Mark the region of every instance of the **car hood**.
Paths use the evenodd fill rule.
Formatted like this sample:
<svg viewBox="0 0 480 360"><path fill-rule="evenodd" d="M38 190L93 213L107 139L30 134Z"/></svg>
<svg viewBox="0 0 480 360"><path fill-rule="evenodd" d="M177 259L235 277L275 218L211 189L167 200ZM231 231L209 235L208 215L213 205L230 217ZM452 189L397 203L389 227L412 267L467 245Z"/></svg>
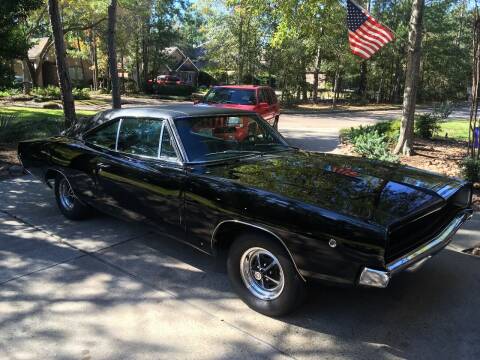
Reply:
<svg viewBox="0 0 480 360"><path fill-rule="evenodd" d="M233 181L239 184L294 199L328 210L385 226L390 225L405 218L434 207L439 207L450 196L463 186L464 182L428 172L396 164L374 161L361 158L330 154L299 151L290 151L273 155L251 158L230 164L210 167L207 172L217 177Z"/></svg>

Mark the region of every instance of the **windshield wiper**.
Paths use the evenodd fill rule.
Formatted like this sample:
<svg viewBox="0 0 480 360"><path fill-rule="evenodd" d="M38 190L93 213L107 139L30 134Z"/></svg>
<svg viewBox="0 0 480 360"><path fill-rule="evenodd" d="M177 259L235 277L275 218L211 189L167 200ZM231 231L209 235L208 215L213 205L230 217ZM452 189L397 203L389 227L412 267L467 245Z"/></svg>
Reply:
<svg viewBox="0 0 480 360"><path fill-rule="evenodd" d="M205 157L208 157L220 154L250 154L255 155L263 153L259 151L249 150L224 150L226 151L222 151L210 153L205 155Z"/></svg>

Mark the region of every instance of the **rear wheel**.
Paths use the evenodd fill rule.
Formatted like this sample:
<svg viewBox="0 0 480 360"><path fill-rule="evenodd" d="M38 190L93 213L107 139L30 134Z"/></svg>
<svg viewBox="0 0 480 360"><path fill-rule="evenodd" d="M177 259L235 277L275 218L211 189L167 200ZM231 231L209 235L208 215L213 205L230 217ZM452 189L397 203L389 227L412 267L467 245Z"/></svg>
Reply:
<svg viewBox="0 0 480 360"><path fill-rule="evenodd" d="M229 278L235 291L246 304L253 309L268 316L281 316L293 311L303 300L305 292L305 283L300 277L292 261L281 244L267 237L254 233L247 233L238 237L230 248L227 263L227 267Z"/></svg>
<svg viewBox="0 0 480 360"><path fill-rule="evenodd" d="M58 175L55 181L55 193L57 204L59 208L63 215L69 219L74 220L78 220L83 219L87 217L91 214L91 209L86 205L80 202L80 200L76 197L70 184L66 178L62 175Z"/></svg>

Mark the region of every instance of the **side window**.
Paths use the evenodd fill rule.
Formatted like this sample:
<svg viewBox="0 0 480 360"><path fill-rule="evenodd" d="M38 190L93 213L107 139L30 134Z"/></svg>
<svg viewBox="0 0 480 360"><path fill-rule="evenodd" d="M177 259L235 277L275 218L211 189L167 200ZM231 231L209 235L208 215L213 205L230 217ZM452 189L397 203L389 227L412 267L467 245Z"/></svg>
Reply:
<svg viewBox="0 0 480 360"><path fill-rule="evenodd" d="M169 160L175 160L178 158L176 154L175 149L172 142L173 140L167 127L165 126L163 131L161 143L160 157L165 158Z"/></svg>
<svg viewBox="0 0 480 360"><path fill-rule="evenodd" d="M86 135L85 140L90 143L99 146L107 148L115 151L116 143L117 133L119 122L118 120L114 121L114 122L106 124L105 126L101 126L98 130L95 130L90 133Z"/></svg>
<svg viewBox="0 0 480 360"><path fill-rule="evenodd" d="M267 102L267 98L266 97L263 89L261 88L259 89L258 90L258 103L263 103Z"/></svg>
<svg viewBox="0 0 480 360"><path fill-rule="evenodd" d="M162 120L138 118L125 118L121 120L117 150L123 152L136 155L154 157L158 157L159 146L159 142L162 126Z"/></svg>

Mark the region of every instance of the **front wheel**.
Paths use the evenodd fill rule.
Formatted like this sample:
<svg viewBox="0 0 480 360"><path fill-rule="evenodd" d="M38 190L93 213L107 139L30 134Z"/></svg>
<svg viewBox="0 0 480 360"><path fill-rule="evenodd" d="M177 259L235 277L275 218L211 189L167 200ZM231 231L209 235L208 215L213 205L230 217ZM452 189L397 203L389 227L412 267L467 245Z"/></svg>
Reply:
<svg viewBox="0 0 480 360"><path fill-rule="evenodd" d="M240 235L230 248L227 263L227 267L229 278L235 291L246 304L256 311L269 316L282 316L294 310L303 300L305 292L305 283L300 277L292 261L281 244L276 241L258 234L252 234Z"/></svg>
<svg viewBox="0 0 480 360"><path fill-rule="evenodd" d="M57 204L60 210L64 216L71 220L79 220L83 219L87 217L91 214L91 210L88 206L84 204L76 197L70 184L66 178L62 175L58 175L55 181L55 193Z"/></svg>

